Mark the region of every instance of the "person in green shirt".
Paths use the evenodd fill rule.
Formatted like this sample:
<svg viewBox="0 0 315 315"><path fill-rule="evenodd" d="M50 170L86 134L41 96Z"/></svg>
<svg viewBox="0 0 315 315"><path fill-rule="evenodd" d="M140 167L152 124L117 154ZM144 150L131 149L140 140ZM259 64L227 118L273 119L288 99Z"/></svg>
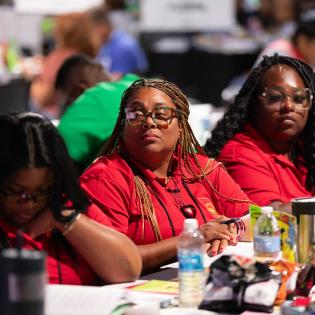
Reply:
<svg viewBox="0 0 315 315"><path fill-rule="evenodd" d="M67 59L58 72L55 85L59 95L59 103L63 101L64 107L64 112L60 119L58 129L65 142L71 157L76 163L80 171L83 171L95 158L106 140L111 134L116 120L118 116L121 97L125 89L140 77L133 74L127 74L116 81L110 81L110 77L105 73L101 65L89 58L83 55L77 55Z"/></svg>

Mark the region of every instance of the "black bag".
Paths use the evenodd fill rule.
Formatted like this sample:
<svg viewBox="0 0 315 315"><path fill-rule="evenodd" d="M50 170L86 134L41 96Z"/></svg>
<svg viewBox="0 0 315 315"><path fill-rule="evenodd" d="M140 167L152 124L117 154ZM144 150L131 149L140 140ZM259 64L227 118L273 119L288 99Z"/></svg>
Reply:
<svg viewBox="0 0 315 315"><path fill-rule="evenodd" d="M253 259L234 255L230 256L222 256L217 260L211 264L209 277L206 286L204 299L199 308L218 312L239 313L245 310L263 312L272 312L274 303L281 281L281 275L271 270L267 264L257 262Z"/></svg>

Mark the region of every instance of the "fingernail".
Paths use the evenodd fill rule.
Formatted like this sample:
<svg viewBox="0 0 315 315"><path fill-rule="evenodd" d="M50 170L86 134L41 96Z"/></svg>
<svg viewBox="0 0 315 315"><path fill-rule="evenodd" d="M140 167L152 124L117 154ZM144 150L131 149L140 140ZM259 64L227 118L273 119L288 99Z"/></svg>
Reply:
<svg viewBox="0 0 315 315"><path fill-rule="evenodd" d="M221 253L223 252L223 248L220 248L218 252Z"/></svg>
<svg viewBox="0 0 315 315"><path fill-rule="evenodd" d="M211 254L213 256L217 255L216 254L216 251L212 251Z"/></svg>

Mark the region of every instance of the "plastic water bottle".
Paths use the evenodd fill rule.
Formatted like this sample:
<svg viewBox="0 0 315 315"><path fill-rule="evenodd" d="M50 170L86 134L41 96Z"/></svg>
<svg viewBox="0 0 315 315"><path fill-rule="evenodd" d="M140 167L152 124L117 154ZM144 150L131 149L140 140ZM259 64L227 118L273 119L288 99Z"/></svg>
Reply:
<svg viewBox="0 0 315 315"><path fill-rule="evenodd" d="M204 255L202 246L204 241L203 236L198 229L198 221L195 219L185 219L183 232L180 234L178 242L179 280L179 302L181 307L196 308L199 306L202 301L204 292L205 278L203 262L203 255Z"/></svg>
<svg viewBox="0 0 315 315"><path fill-rule="evenodd" d="M263 258L270 258L272 259L279 258L281 252L280 245L280 230L276 219L273 213L273 207L262 207L261 210L262 213L258 219L254 228L254 248L255 256Z"/></svg>

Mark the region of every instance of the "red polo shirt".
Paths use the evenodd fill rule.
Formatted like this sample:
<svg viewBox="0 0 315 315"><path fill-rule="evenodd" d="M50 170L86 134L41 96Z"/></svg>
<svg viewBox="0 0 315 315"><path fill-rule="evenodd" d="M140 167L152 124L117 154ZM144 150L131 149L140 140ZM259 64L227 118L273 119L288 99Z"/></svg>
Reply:
<svg viewBox="0 0 315 315"><path fill-rule="evenodd" d="M295 166L285 155L275 153L271 148L267 142L257 131L252 125L247 124L242 132L235 135L224 147L219 155L218 160L222 161L230 174L233 178L253 201L262 206L267 205L274 201L281 201L285 203L289 202L292 198L310 196L312 195L305 187L307 171L302 158L299 158Z"/></svg>
<svg viewBox="0 0 315 315"><path fill-rule="evenodd" d="M23 233L24 244L23 248L31 250L43 250L47 252L46 263L46 267L49 283L56 284L60 283L59 279L61 275L61 284L82 285L95 285L99 283L99 279L79 253L76 252L66 240L63 245L63 243L50 233L41 236L33 239L27 234ZM85 214L92 219L104 225L110 225L105 215L93 205L91 205ZM11 245L14 247L16 243L16 233L17 229L7 224L2 220L0 220L0 227L6 235Z"/></svg>
<svg viewBox="0 0 315 315"><path fill-rule="evenodd" d="M158 178L154 173L133 161L133 163L141 173L149 192L154 208L162 239L166 239L179 234L183 228L183 222L185 218L179 208L184 205L194 205L196 210L196 217L200 224L210 220L221 214L231 217L240 217L248 212L248 202L239 200L249 200L227 173L221 164L204 156L198 156L201 164L205 165L209 160L211 170L207 177L210 185L204 180L185 180L186 185L183 184L182 175L177 159L173 157L171 179L166 183L165 179ZM109 157L102 157L89 167L81 177L81 185L91 199L108 217L113 227L119 231L127 235L137 244L148 244L156 241L153 231L146 217L143 218L136 197L136 192L133 171L127 163L119 154L119 152ZM228 199L238 199L238 201Z"/></svg>

